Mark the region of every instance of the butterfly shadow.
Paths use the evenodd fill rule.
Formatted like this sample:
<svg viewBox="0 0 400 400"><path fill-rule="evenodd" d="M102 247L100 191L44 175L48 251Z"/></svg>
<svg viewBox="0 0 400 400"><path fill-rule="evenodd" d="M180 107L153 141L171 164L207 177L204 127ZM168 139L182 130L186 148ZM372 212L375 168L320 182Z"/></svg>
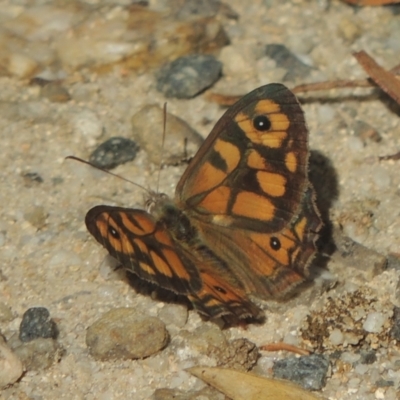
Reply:
<svg viewBox="0 0 400 400"><path fill-rule="evenodd" d="M171 304L183 305L189 310L195 310L192 304L186 296L178 294L170 290L163 288L145 280L139 278L138 276L119 265L117 268L121 278L127 282L135 291L137 293L149 297L153 300ZM217 317L211 318L199 312L198 313L203 321L210 321L216 324L222 329L224 329L235 326L246 326L249 324L263 324L266 320L265 316L261 313L258 317L249 317L242 319L237 318L236 316L232 314L219 316Z"/></svg>
<svg viewBox="0 0 400 400"><path fill-rule="evenodd" d="M323 224L317 243L318 252L310 267L310 280L314 280L325 269L331 255L336 249L333 238L333 225L329 218L330 210L337 199L339 195L338 175L332 161L320 151L311 150L309 162L309 179L315 189L316 195L316 202Z"/></svg>

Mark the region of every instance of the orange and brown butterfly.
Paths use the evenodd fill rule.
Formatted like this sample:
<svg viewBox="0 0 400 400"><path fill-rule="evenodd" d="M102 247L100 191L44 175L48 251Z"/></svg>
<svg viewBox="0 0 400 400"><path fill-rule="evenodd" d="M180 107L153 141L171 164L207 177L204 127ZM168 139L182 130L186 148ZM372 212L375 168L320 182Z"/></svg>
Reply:
<svg viewBox="0 0 400 400"><path fill-rule="evenodd" d="M144 210L101 205L93 208L86 214L86 225L91 234L127 269L140 278L153 283L160 287L187 297L199 312L210 318L228 316L239 319L260 317L260 310L248 296L264 299L281 297L305 279L309 263L316 252L316 240L322 224L314 202L314 192L308 179L308 133L303 112L295 96L282 84L270 84L259 88L246 95L225 112L203 144L180 179L173 201L164 195L153 195L151 213Z"/></svg>

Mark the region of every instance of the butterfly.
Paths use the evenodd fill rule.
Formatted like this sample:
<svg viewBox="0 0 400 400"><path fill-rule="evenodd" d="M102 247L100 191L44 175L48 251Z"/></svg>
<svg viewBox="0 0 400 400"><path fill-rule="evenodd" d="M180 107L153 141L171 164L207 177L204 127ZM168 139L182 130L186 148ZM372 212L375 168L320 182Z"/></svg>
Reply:
<svg viewBox="0 0 400 400"><path fill-rule="evenodd" d="M177 185L174 200L162 194L153 194L147 211L136 209L99 205L89 210L85 219L87 229L121 265L139 278L187 298L196 310L208 318L229 316L239 320L260 317L261 311L252 298L269 299L282 297L306 278L309 264L317 250L316 243L322 224L314 199L314 191L308 179L308 133L303 112L294 94L282 84L268 84L252 91L228 109L217 123L192 160Z"/></svg>

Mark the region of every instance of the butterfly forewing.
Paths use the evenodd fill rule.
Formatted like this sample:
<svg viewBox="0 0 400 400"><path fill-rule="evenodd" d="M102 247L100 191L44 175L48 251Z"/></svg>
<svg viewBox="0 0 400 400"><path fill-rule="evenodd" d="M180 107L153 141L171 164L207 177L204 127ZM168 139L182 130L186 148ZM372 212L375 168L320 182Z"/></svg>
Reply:
<svg viewBox="0 0 400 400"><path fill-rule="evenodd" d="M178 250L170 234L149 214L142 210L108 206L96 206L87 213L85 221L88 230L96 239L101 244L108 250L110 254L120 262L122 266L135 274L140 278L154 283L163 288L168 289L180 294L189 294L201 286L201 281L195 265L181 254L178 254Z"/></svg>
<svg viewBox="0 0 400 400"><path fill-rule="evenodd" d="M226 112L210 134L182 177L177 187L176 197L182 206L196 213L198 217L220 225L265 232L275 232L281 230L298 213L300 201L304 194L307 183L307 167L308 155L307 132L303 112L294 95L282 85L272 84L258 89L248 94Z"/></svg>

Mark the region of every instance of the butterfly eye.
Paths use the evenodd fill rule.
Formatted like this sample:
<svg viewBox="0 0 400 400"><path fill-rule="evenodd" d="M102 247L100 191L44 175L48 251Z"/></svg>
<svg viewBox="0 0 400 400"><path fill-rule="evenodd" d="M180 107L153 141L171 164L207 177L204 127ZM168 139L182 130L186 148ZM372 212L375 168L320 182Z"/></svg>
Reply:
<svg viewBox="0 0 400 400"><path fill-rule="evenodd" d="M111 226L109 226L108 229L109 232L112 237L116 239L120 239L120 235L116 229Z"/></svg>
<svg viewBox="0 0 400 400"><path fill-rule="evenodd" d="M253 119L253 125L256 130L261 131L266 131L270 129L271 127L271 121L264 115L259 115Z"/></svg>
<svg viewBox="0 0 400 400"><path fill-rule="evenodd" d="M274 237L273 236L270 240L270 246L273 250L277 251L280 250L281 246L281 244L278 238Z"/></svg>

